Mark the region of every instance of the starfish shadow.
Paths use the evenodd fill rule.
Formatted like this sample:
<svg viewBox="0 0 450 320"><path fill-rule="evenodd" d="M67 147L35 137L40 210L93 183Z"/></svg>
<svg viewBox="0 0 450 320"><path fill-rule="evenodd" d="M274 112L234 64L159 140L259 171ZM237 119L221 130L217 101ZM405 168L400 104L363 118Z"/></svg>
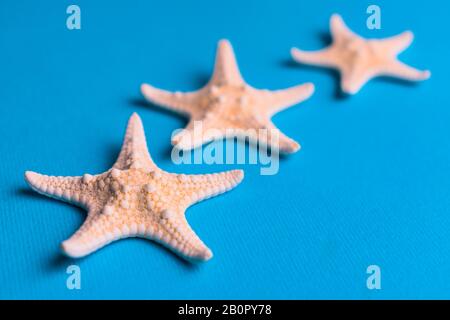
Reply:
<svg viewBox="0 0 450 320"><path fill-rule="evenodd" d="M52 257L50 258L47 266L49 270L53 271L60 271L63 267L64 269L66 268L70 265L76 264L78 263L76 259L71 258L65 255L61 252L52 255Z"/></svg>
<svg viewBox="0 0 450 320"><path fill-rule="evenodd" d="M194 76L192 81L195 85L195 87L201 88L205 86L209 81L210 80L210 76L208 73L204 72L203 73L199 73Z"/></svg>
<svg viewBox="0 0 450 320"><path fill-rule="evenodd" d="M132 240L140 241L159 250L161 250L163 254L167 254L171 256L177 264L186 268L190 270L198 270L199 267L200 269L201 262L193 262L189 261L182 257L171 249L166 246L165 244L155 240L149 239L147 239L143 237L136 237Z"/></svg>
<svg viewBox="0 0 450 320"><path fill-rule="evenodd" d="M148 245L156 248L164 253L169 255L174 258L174 261L179 265L190 270L198 270L200 267L200 263L192 262L188 261L162 244L157 241L147 239L140 237L131 237L120 240L123 241L129 240L138 241L142 241ZM50 271L61 271L61 268L65 269L70 265L74 264L78 264L82 261L88 259L93 256L102 254L102 250L100 249L86 256L79 258L73 258L66 256L63 252L57 253L52 255L47 266ZM113 242L113 243L106 245L103 249L110 247L109 249L113 249L114 245L118 243L118 241Z"/></svg>
<svg viewBox="0 0 450 320"><path fill-rule="evenodd" d="M151 110L155 110L159 111L159 112L167 115L174 116L174 115L180 119L181 119L187 123L187 118L184 116L176 112L163 107L146 100L144 98L138 97L140 98L132 98L128 99L128 104L134 107L144 109L147 111Z"/></svg>
<svg viewBox="0 0 450 320"><path fill-rule="evenodd" d="M34 191L28 188L23 187L19 187L15 192L16 195L28 197L36 199L41 199L45 198L45 197Z"/></svg>
<svg viewBox="0 0 450 320"><path fill-rule="evenodd" d="M410 81L406 79L395 78L386 76L379 76L372 79L372 81L380 83L384 83L398 85L402 85L407 87L411 87L411 88L419 86L422 83L419 81Z"/></svg>
<svg viewBox="0 0 450 320"><path fill-rule="evenodd" d="M110 143L107 147L105 151L105 159L111 159L106 168L111 168L117 160L119 156L121 149L121 144L116 144Z"/></svg>
<svg viewBox="0 0 450 320"><path fill-rule="evenodd" d="M115 241L107 245L103 248L92 253L86 256L79 258L72 258L67 256L63 253L55 254L50 258L47 266L50 271L54 270L61 271L61 268L65 269L70 265L77 264L79 265L82 261L94 256L102 254L102 250L108 247L112 250L114 246L119 241ZM164 254L167 254L173 257L177 264L182 266L190 270L196 270L200 267L199 264L201 263L190 262L186 260L165 246L165 245L153 240L146 239L141 237L131 237L120 240L123 241L131 240L136 241L143 241L148 245L156 247L158 250L162 250Z"/></svg>
<svg viewBox="0 0 450 320"><path fill-rule="evenodd" d="M240 137L230 137L224 140L225 143L234 143L233 148L248 148L245 153L254 152L260 153L260 148L264 148L265 152L267 152L267 156L269 156L273 159L279 159L283 161L290 158L290 154L285 153L281 153L273 149L269 146L263 146L256 140Z"/></svg>
<svg viewBox="0 0 450 320"><path fill-rule="evenodd" d="M168 159L172 159L172 155L173 147L170 143L164 148L163 153L164 157Z"/></svg>

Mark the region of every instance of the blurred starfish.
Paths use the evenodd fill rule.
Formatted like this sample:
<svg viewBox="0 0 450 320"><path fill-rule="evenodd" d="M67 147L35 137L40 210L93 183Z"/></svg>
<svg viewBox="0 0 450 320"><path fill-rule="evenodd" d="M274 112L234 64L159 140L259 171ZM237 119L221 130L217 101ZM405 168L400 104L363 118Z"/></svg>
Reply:
<svg viewBox="0 0 450 320"><path fill-rule="evenodd" d="M219 194L231 189L243 180L243 171L237 170L213 174L189 175L168 173L158 168L149 155L142 124L138 115L134 113L130 118L120 155L112 168L104 173L92 176L88 174L78 177L65 177L49 176L27 171L24 177L32 189L44 195L83 207L89 212L86 220L77 232L70 238L62 243L62 249L69 257L81 257L89 254L117 239L131 237L140 237L152 239L161 243L188 260L207 260L212 257L212 253L191 229L185 218L185 209L194 203Z"/></svg>
<svg viewBox="0 0 450 320"><path fill-rule="evenodd" d="M299 150L299 144L281 133L270 120L274 114L286 108L308 99L314 93L314 85L309 83L282 90L272 91L255 89L245 83L240 73L231 44L226 40L220 40L218 48L213 76L207 85L198 91L187 93L177 92L173 93L155 88L147 84L141 86L142 94L151 102L188 116L191 120L185 129L173 137L172 144L181 150L189 150L216 139L233 136L248 136L249 131L266 130L266 134L249 136L253 142L257 141L262 144L284 153L292 153ZM195 126L199 122L201 126L202 134L195 134ZM275 134L278 139L274 139Z"/></svg>
<svg viewBox="0 0 450 320"><path fill-rule="evenodd" d="M341 75L341 87L344 92L350 94L355 94L371 79L378 76L388 76L413 81L419 81L428 79L431 75L430 71L421 71L411 67L401 62L396 57L410 46L413 40L413 32L407 31L394 37L383 39L365 39L354 33L346 26L341 16L334 14L331 18L330 25L331 33L333 40L332 44L327 48L318 51L312 52L303 51L296 48L292 48L291 53L293 59L301 63L327 67L338 69Z"/></svg>

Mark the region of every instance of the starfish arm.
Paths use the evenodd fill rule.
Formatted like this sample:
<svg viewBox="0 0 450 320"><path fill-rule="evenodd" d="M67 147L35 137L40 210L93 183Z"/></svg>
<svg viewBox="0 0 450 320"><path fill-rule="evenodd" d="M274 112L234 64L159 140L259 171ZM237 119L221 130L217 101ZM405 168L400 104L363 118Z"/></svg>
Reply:
<svg viewBox="0 0 450 320"><path fill-rule="evenodd" d="M321 50L313 51L306 51L295 48L291 48L291 55L293 59L300 63L329 67L339 67L342 63L336 51L339 46L351 39L362 39L362 38L350 30L346 25L340 15L334 13L330 20L330 29L333 40L333 44L330 46Z"/></svg>
<svg viewBox="0 0 450 320"><path fill-rule="evenodd" d="M188 260L201 261L209 260L212 256L211 250L202 242L191 228L185 218L184 213L187 208L195 203L220 194L232 189L242 181L244 174L242 170L230 170L232 171L210 174L195 175L175 174L170 174L169 183L169 187L172 191L166 200L170 208L162 211L161 220L157 229L150 237L160 242Z"/></svg>
<svg viewBox="0 0 450 320"><path fill-rule="evenodd" d="M171 144L176 147L183 150L188 149L190 149L190 146L198 146L202 144L202 142L200 138L197 139L200 141L192 141L194 134L196 126L202 122L191 119L185 128L184 128L180 130L172 136L171 140Z"/></svg>
<svg viewBox="0 0 450 320"><path fill-rule="evenodd" d="M129 232L129 228L126 230L122 230L117 223L114 223L114 216L109 212L104 212L98 207L94 207L89 211L86 219L80 228L68 239L61 243L61 250L68 256L74 258L79 258L87 255L118 239L133 236Z"/></svg>
<svg viewBox="0 0 450 320"><path fill-rule="evenodd" d="M283 134L274 124L270 122L266 127L268 129L264 133L258 136L258 142L264 146L269 148L274 151L284 154L294 153L298 151L301 147L299 143Z"/></svg>
<svg viewBox="0 0 450 320"><path fill-rule="evenodd" d="M180 197L180 203L184 203L186 207L203 200L210 198L228 191L232 189L236 186L243 180L244 176L243 170L233 170L229 171L211 174L193 175L180 175L180 183L177 189Z"/></svg>
<svg viewBox="0 0 450 320"><path fill-rule="evenodd" d="M148 84L141 84L141 92L146 99L150 102L163 107L172 111L188 116L193 116L196 112L197 106L197 102L201 94L202 89L197 91L184 93L178 92L173 93L168 91L156 88Z"/></svg>
<svg viewBox="0 0 450 320"><path fill-rule="evenodd" d="M354 33L345 23L342 17L338 14L333 14L330 19L330 30L333 40L334 43L339 43L343 41L345 41L352 38L360 38L360 36Z"/></svg>
<svg viewBox="0 0 450 320"><path fill-rule="evenodd" d="M239 69L232 46L228 40L220 40L218 44L216 57L213 75L210 81L210 85L215 85L219 86L224 85L243 85L244 81L240 73Z"/></svg>
<svg viewBox="0 0 450 320"><path fill-rule="evenodd" d="M430 71L427 70L423 71L417 69L407 65L399 61L394 61L393 63L386 65L380 73L383 75L390 76L402 79L413 81L421 81L429 79L431 75Z"/></svg>
<svg viewBox="0 0 450 320"><path fill-rule="evenodd" d="M74 204L84 207L89 207L94 202L89 193L86 181L88 179L81 177L72 177L50 176L44 175L30 171L25 171L25 180L34 191L47 196L53 198ZM85 175L85 177L93 177L89 175Z"/></svg>
<svg viewBox="0 0 450 320"><path fill-rule="evenodd" d="M153 170L157 168L152 160L147 148L146 138L141 119L136 113L133 113L129 120L121 151L118 158L113 167L120 170L125 170L131 168L145 168L151 170Z"/></svg>
<svg viewBox="0 0 450 320"><path fill-rule="evenodd" d="M359 92L364 85L372 78L380 74L378 68L370 68L356 67L356 66L352 69L345 68L341 69L341 87L342 91L348 94L353 95Z"/></svg>
<svg viewBox="0 0 450 320"><path fill-rule="evenodd" d="M202 120L192 120L188 123L187 127L183 129L178 133L173 136L171 141L172 145L178 149L183 150L190 150L212 141L216 139L219 139L225 136L225 129L221 129L223 126L212 118L206 118Z"/></svg>
<svg viewBox="0 0 450 320"><path fill-rule="evenodd" d="M330 48L326 48L321 50L313 51L307 51L301 50L297 48L291 48L291 54L292 58L299 63L305 64L309 64L317 66L336 67L338 64L335 57L332 53Z"/></svg>
<svg viewBox="0 0 450 320"><path fill-rule="evenodd" d="M315 88L312 83L308 83L281 90L271 91L261 91L263 95L262 103L268 111L270 115L272 115L287 108L304 101L311 97L314 92Z"/></svg>
<svg viewBox="0 0 450 320"><path fill-rule="evenodd" d="M158 242L184 257L190 260L200 260L204 261L210 259L212 256L210 249L202 242L189 226L184 217L184 212L176 209L163 210L162 215L159 221L153 220L148 216L132 219L126 219L121 217L123 213L114 211L118 207L106 206L102 210L94 209L90 210L87 219L79 229L68 239L61 244L62 251L69 257L78 258L88 255L116 240L131 237L138 237L147 238Z"/></svg>
<svg viewBox="0 0 450 320"><path fill-rule="evenodd" d="M414 39L414 34L410 31L407 31L395 36L386 39L374 40L378 47L385 52L395 56L407 49L410 46Z"/></svg>
<svg viewBox="0 0 450 320"><path fill-rule="evenodd" d="M173 251L182 257L192 262L201 261L206 261L212 258L212 252L203 242L192 229L189 225L184 215L184 210L180 209L172 209L163 211L163 216L153 235L148 238L155 240Z"/></svg>

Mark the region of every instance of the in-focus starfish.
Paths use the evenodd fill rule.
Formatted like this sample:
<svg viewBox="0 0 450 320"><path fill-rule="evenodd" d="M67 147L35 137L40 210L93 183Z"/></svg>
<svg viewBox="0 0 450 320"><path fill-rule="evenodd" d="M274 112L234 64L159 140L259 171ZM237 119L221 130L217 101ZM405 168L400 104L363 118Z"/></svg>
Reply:
<svg viewBox="0 0 450 320"><path fill-rule="evenodd" d="M79 177L70 177L49 176L27 171L24 177L32 189L42 194L80 206L89 211L86 220L77 232L70 238L62 243L62 251L71 257L81 257L89 254L117 239L131 237L141 237L156 240L188 260L207 260L212 257L212 253L191 229L184 215L185 209L194 203L230 190L243 179L243 170L237 170L213 174L189 175L168 173L158 168L149 155L142 123L138 115L134 112L129 121L120 155L112 168L104 173L96 175L85 174Z"/></svg>
<svg viewBox="0 0 450 320"><path fill-rule="evenodd" d="M303 51L292 47L291 54L294 59L300 63L333 68L337 69L341 75L341 87L344 92L350 94L355 94L371 79L378 76L388 76L413 81L427 80L431 75L430 71L421 71L411 67L399 61L396 57L411 45L414 36L412 32L407 31L391 38L381 39L364 39L350 30L345 24L341 16L333 14L330 21L330 26L333 43L328 47L319 51L311 52Z"/></svg>
<svg viewBox="0 0 450 320"><path fill-rule="evenodd" d="M218 47L213 75L208 84L198 91L186 93L177 92L173 93L155 88L147 84L141 86L142 93L151 102L188 116L190 121L186 128L172 138L172 144L181 150L188 150L213 140L234 136L245 136L254 142L258 142L282 153L292 153L298 151L300 147L298 143L282 134L275 126L270 119L275 113L305 100L311 96L314 90L313 84L309 83L282 90L272 91L256 89L246 84L240 73L231 44L226 40L220 40ZM247 133L253 130L265 130L265 135L251 136ZM196 123L201 123L202 129L202 134L194 134ZM280 139L272 139L275 134Z"/></svg>

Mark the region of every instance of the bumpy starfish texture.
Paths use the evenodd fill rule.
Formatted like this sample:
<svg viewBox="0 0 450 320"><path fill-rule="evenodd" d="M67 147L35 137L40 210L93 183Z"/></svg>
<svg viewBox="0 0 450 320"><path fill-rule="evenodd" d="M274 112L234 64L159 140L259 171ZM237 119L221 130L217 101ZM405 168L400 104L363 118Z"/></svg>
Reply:
<svg viewBox="0 0 450 320"><path fill-rule="evenodd" d="M364 39L350 30L339 15L335 14L331 17L330 25L331 33L333 40L332 44L327 48L318 51L312 52L303 51L296 48L292 48L291 53L292 57L298 62L305 64L328 67L336 69L341 73L341 87L344 92L350 94L356 94L371 79L378 76L388 76L413 81L419 81L428 79L431 75L430 71L421 71L411 67L399 61L396 57L411 45L414 36L412 32L407 31L391 38L381 39Z"/></svg>
<svg viewBox="0 0 450 320"><path fill-rule="evenodd" d="M117 239L131 237L149 238L161 243L188 260L195 261L209 260L212 256L211 251L199 238L190 227L183 212L192 204L227 191L238 185L243 178L243 172L239 170L211 174L191 175L168 173L158 168L150 157L141 120L137 114L133 114L129 121L120 155L112 168L104 173L96 175L87 174L77 177L49 176L27 171L24 177L32 189L44 195L83 207L88 211L86 220L76 233L61 245L63 252L72 257L81 257L89 254Z"/></svg>
<svg viewBox="0 0 450 320"><path fill-rule="evenodd" d="M233 50L228 40L220 40L218 47L213 75L208 84L198 91L186 93L177 92L173 93L145 84L141 85L141 91L145 98L151 102L188 116L190 120L186 128L172 138L172 144L180 150L189 150L216 139L234 136L246 136L251 140L267 146L282 153L292 153L299 150L299 144L281 133L270 120L274 114L286 108L306 100L313 94L314 88L313 84L309 83L282 90L273 91L256 89L248 85L241 76ZM255 136L247 134L251 131L264 130L267 134ZM200 123L202 127L202 134L195 134L195 123Z"/></svg>

